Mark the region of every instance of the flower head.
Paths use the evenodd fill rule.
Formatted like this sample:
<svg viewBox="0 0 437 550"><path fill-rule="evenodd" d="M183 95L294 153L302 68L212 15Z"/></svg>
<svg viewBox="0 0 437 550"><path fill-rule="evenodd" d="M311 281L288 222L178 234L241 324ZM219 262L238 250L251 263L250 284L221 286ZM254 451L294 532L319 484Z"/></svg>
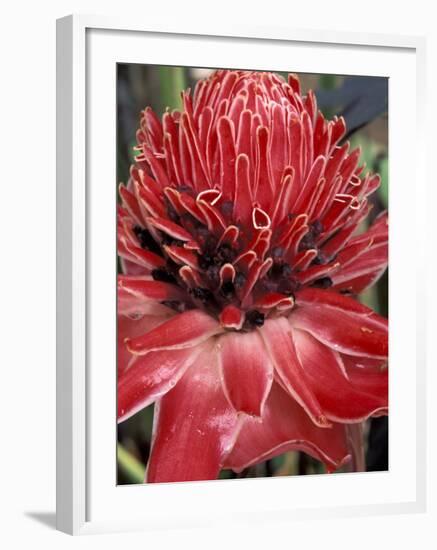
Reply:
<svg viewBox="0 0 437 550"><path fill-rule="evenodd" d="M118 403L120 422L156 400L153 441L147 476L148 482L215 479L222 467L239 470L288 450L303 450L334 470L350 457L350 430L368 417L387 413L387 321L353 298L378 279L387 266L387 216L382 214L364 234L357 231L370 210L368 198L379 186L379 176L364 173L359 164L359 152L341 141L347 131L342 117L327 121L317 109L314 93L302 97L298 78L290 74L287 82L271 72L217 71L209 78L198 82L193 95L183 92L183 112L165 112L161 121L149 107L144 110L137 135L138 153L127 185L119 187L122 203L118 215L118 251L124 270L118 281L119 384Z"/></svg>

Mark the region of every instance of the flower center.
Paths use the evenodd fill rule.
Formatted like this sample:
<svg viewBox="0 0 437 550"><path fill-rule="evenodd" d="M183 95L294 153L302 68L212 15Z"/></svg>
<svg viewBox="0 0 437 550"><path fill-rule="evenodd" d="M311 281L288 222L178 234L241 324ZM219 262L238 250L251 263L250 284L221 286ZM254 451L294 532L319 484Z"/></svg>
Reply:
<svg viewBox="0 0 437 550"><path fill-rule="evenodd" d="M326 289L333 284L327 275L307 283L299 279L300 266L290 265L289 243L282 243L271 228L269 215L256 206L253 211L253 225L247 227L233 220L233 204L229 201L221 201L215 190L206 191L195 197L190 188L178 188L175 192L190 206L179 212L166 196L166 217L159 227L155 225L153 229L135 224L132 228L140 247L164 259L163 265L153 270L151 274L154 280L175 285L184 291L185 298L161 302L178 312L200 307L218 319L226 308L231 307L240 311L243 318L238 329L249 330L263 325L266 316L283 314L294 306L294 295L304 283ZM317 220L306 226L306 232L295 247L302 258L307 252L311 257L306 267L326 264L327 260L317 246L317 239L323 231L322 223ZM204 208L209 207L201 221L195 214L199 204ZM297 220L297 215L289 214L286 221L291 225Z"/></svg>

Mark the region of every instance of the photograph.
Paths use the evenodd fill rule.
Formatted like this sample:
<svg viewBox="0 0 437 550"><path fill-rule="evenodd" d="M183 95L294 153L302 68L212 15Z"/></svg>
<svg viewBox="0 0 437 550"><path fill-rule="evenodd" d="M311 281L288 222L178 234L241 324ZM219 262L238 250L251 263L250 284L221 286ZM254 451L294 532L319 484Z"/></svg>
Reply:
<svg viewBox="0 0 437 550"><path fill-rule="evenodd" d="M388 77L295 73L291 62L289 71L188 67L120 63L116 64L116 178L115 182L117 234L106 237L117 240L114 281L117 291L117 485L254 478L389 471L388 371L388 238Z"/></svg>

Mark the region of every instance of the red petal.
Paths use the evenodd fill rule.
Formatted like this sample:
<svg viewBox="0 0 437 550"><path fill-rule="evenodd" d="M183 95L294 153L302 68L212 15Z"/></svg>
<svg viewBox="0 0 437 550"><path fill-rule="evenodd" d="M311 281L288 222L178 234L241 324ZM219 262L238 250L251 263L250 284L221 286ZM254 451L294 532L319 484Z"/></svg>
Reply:
<svg viewBox="0 0 437 550"><path fill-rule="evenodd" d="M333 273L335 273L340 267L340 262L332 262L331 264L319 265L313 265L309 267L304 271L302 271L296 274L296 278L298 282L302 284L306 284L313 280L319 279L326 276L332 277Z"/></svg>
<svg viewBox="0 0 437 550"><path fill-rule="evenodd" d="M203 224L205 224L207 221L204 215L195 200L190 196L186 193L181 193L179 196L179 201L181 205L185 210L187 212L192 215L192 216Z"/></svg>
<svg viewBox="0 0 437 550"><path fill-rule="evenodd" d="M193 269L197 269L198 265L198 258L197 254L190 250L179 246L169 246L165 245L164 248L165 251L172 260L180 265L187 265L193 268Z"/></svg>
<svg viewBox="0 0 437 550"><path fill-rule="evenodd" d="M135 276L140 275L144 275L144 274L149 272L151 270L146 269L143 267L120 256L120 264L122 273L126 274L127 275L133 275Z"/></svg>
<svg viewBox="0 0 437 550"><path fill-rule="evenodd" d="M226 305L220 314L220 322L223 327L230 329L240 330L243 325L245 317L244 313L240 309L233 305Z"/></svg>
<svg viewBox="0 0 437 550"><path fill-rule="evenodd" d="M355 358L356 362L354 363L346 361L344 362L347 375L350 382L357 390L381 397L386 408L387 407L388 399L388 370L387 365L380 365L379 368L369 368L369 366L363 368L363 358ZM382 415L388 411L381 411Z"/></svg>
<svg viewBox="0 0 437 550"><path fill-rule="evenodd" d="M260 229L269 228L271 225L271 220L269 216L265 211L258 207L257 207L253 209L252 214L252 219L253 225L255 229Z"/></svg>
<svg viewBox="0 0 437 550"><path fill-rule="evenodd" d="M272 226L274 226L286 216L290 210L290 204L293 198L294 200L297 194L296 187L297 187L294 183L294 170L291 166L287 166L284 170L279 186L279 191L277 200L273 207L272 222Z"/></svg>
<svg viewBox="0 0 437 550"><path fill-rule="evenodd" d="M363 274L350 278L343 280L343 282L339 282L336 280L332 281L335 282L331 288L341 290L346 290L354 294L358 294L370 287L374 285L383 274L385 270L385 266L382 270L378 270Z"/></svg>
<svg viewBox="0 0 437 550"><path fill-rule="evenodd" d="M217 348L219 352L219 361L222 372L225 392L230 402L236 410L252 415L260 416L271 386L273 378L273 366L260 337L255 331L247 333L232 333L222 336L217 343Z"/></svg>
<svg viewBox="0 0 437 550"><path fill-rule="evenodd" d="M347 243L350 240L351 236L356 230L359 224L356 222L342 229L332 237L323 245L322 250L325 256L329 259L333 258Z"/></svg>
<svg viewBox="0 0 437 550"><path fill-rule="evenodd" d="M185 209L181 202L182 195L175 189L170 187L166 187L163 191L166 199L167 199L176 212L180 216L185 213Z"/></svg>
<svg viewBox="0 0 437 550"><path fill-rule="evenodd" d="M174 238L183 241L189 241L193 239L190 233L189 233L179 225L168 220L164 218L154 217L148 217L147 222L157 229L162 231Z"/></svg>
<svg viewBox="0 0 437 550"><path fill-rule="evenodd" d="M277 375L283 385L294 399L300 404L315 423L320 426L325 427L329 424L326 417L308 383L304 372L299 362L292 338L290 326L285 318L281 317L274 320L267 320L264 325L260 330L264 342L275 367Z"/></svg>
<svg viewBox="0 0 437 550"><path fill-rule="evenodd" d="M239 228L233 225L229 225L217 243L217 249L223 244L229 244L231 247L238 246L238 239L240 231Z"/></svg>
<svg viewBox="0 0 437 550"><path fill-rule="evenodd" d="M253 250L249 250L237 257L234 263L235 267L247 274L249 270L250 270L257 259L257 255Z"/></svg>
<svg viewBox="0 0 437 550"><path fill-rule="evenodd" d="M240 295L243 308L249 305L252 299L251 293L258 280L261 279L270 268L273 261L271 258L268 258L263 262L256 260L249 269L246 281Z"/></svg>
<svg viewBox="0 0 437 550"><path fill-rule="evenodd" d="M188 148L190 152L191 163L194 181L193 182L197 190L202 190L209 187L208 174L204 157L202 152L197 133L193 128L194 122L191 113L184 112L181 116L181 128L185 135ZM187 95L183 96L188 99Z"/></svg>
<svg viewBox="0 0 437 550"><path fill-rule="evenodd" d="M144 220L136 198L134 194L129 191L124 185L120 185L119 192L123 202L123 204L137 224L144 225Z"/></svg>
<svg viewBox="0 0 437 550"><path fill-rule="evenodd" d="M373 310L362 304L358 301L329 290L325 290L314 288L306 288L299 291L296 295L296 300L298 305L307 306L325 305L353 313L361 314L364 316L374 315Z"/></svg>
<svg viewBox="0 0 437 550"><path fill-rule="evenodd" d="M243 154L249 158L251 157L251 136L252 115L251 111L245 109L241 115L237 141L237 147L238 155L240 156Z"/></svg>
<svg viewBox="0 0 437 550"><path fill-rule="evenodd" d="M159 281L152 280L148 277L139 277L119 275L118 278L118 286L119 290L123 290L132 295L145 300L155 300L159 301L180 299L186 296L182 289L174 285Z"/></svg>
<svg viewBox="0 0 437 550"><path fill-rule="evenodd" d="M184 266L180 268L178 273L185 283L190 289L202 286L202 281L198 271L188 266Z"/></svg>
<svg viewBox="0 0 437 550"><path fill-rule="evenodd" d="M294 92L299 95L301 94L299 77L295 74L293 73L289 73L288 76L288 83Z"/></svg>
<svg viewBox="0 0 437 550"><path fill-rule="evenodd" d="M227 117L223 117L218 120L217 128L218 142L220 154L220 174L221 188L225 197L228 199L233 200L235 195L235 165L236 155L234 139L234 129L232 121Z"/></svg>
<svg viewBox="0 0 437 550"><path fill-rule="evenodd" d="M165 216L166 212L162 202L153 191L152 188L147 187L138 181L134 181L134 188L140 209L144 219L151 214L157 216ZM142 179L149 178L147 179L155 183L153 179L143 174L143 171L139 171Z"/></svg>
<svg viewBox="0 0 437 550"><path fill-rule="evenodd" d="M262 209L268 209L272 198L273 183L270 177L268 164L269 160L268 150L269 132L268 128L261 126L256 131L256 142L257 146L256 151L256 165L255 188L255 195L256 201L260 204Z"/></svg>
<svg viewBox="0 0 437 550"><path fill-rule="evenodd" d="M310 293L303 292L297 294L296 299L297 306L292 312L289 319L292 326L308 331L316 338L328 346L338 351L351 355L386 358L388 354L388 330L384 319L380 317L369 309L352 299L332 292L312 288ZM319 301L307 302L300 297L309 294L320 297Z"/></svg>
<svg viewBox="0 0 437 550"><path fill-rule="evenodd" d="M332 144L334 145L343 137L346 132L346 124L344 119L342 116L334 123L332 133Z"/></svg>
<svg viewBox="0 0 437 550"><path fill-rule="evenodd" d="M387 368L387 361L379 359L374 359L366 357L357 357L341 354L341 358L342 362L346 369L354 367L376 371L378 372Z"/></svg>
<svg viewBox="0 0 437 550"><path fill-rule="evenodd" d="M220 269L219 275L220 279L220 283L222 287L223 283L228 282L228 281L233 282L235 278L236 274L236 273L235 269L233 265L229 263L225 263Z"/></svg>
<svg viewBox="0 0 437 550"><path fill-rule="evenodd" d="M204 216L208 225L208 229L216 234L221 236L223 231L227 226L225 221L222 215L218 209L204 200L200 199L201 200L197 199L196 203L199 208Z"/></svg>
<svg viewBox="0 0 437 550"><path fill-rule="evenodd" d="M216 479L226 457L234 443L238 428L238 419L237 415L224 396L212 345L207 345L191 367L172 390L165 395L155 408L154 431L152 449L148 467L147 482L165 482Z"/></svg>
<svg viewBox="0 0 437 550"><path fill-rule="evenodd" d="M385 272L388 262L388 247L386 243L382 242L377 242L358 254L348 262L346 266L340 270L332 277L333 285L336 288L349 290L350 292L359 293L372 284ZM341 254L347 255L349 251L353 252L357 248L364 245L359 243L347 247ZM342 261L339 254L340 263Z"/></svg>
<svg viewBox="0 0 437 550"><path fill-rule="evenodd" d="M355 171L358 165L359 160L361 153L361 147L358 147L352 150L342 165L340 170L340 174L342 178L342 191L343 193L350 181L350 179Z"/></svg>
<svg viewBox="0 0 437 550"><path fill-rule="evenodd" d="M169 186L170 183L166 172L163 164L157 159L152 151L144 144L143 144L141 148L142 154L137 156L137 162L141 162L146 161L150 167L156 181L160 184L162 188Z"/></svg>
<svg viewBox="0 0 437 550"><path fill-rule="evenodd" d="M126 239L119 236L118 251L119 256L144 267L149 270L152 270L165 265L165 260L160 256L149 251L128 243Z"/></svg>
<svg viewBox="0 0 437 550"><path fill-rule="evenodd" d="M334 470L347 460L348 454L344 432L344 428L340 424L335 424L330 428L317 428L304 411L277 383L273 383L269 397L266 403L261 421L255 418L246 418L243 424L237 440L232 451L226 460L225 467L238 471L250 466L269 459L288 451L303 451L326 464L330 470Z"/></svg>
<svg viewBox="0 0 437 550"><path fill-rule="evenodd" d="M118 316L117 323L117 361L119 374L125 370L132 361L134 357L127 349L125 342L126 337L135 337L145 333L165 322L174 313L170 309L159 306L164 310L166 310L166 315L154 316L156 315L145 315L138 319L134 319L120 315Z"/></svg>
<svg viewBox="0 0 437 550"><path fill-rule="evenodd" d="M271 111L271 127L269 149L269 158L274 189L279 185L286 162L287 148L286 131L285 116L286 110L281 104L273 104Z"/></svg>
<svg viewBox="0 0 437 550"><path fill-rule="evenodd" d="M354 383L345 376L339 355L304 331L298 330L292 330L297 354L308 381L321 406L330 420L341 422L360 422L380 411L387 408L387 391L370 392L366 384ZM386 379L386 373L379 373L380 377ZM371 372L366 374L372 376Z"/></svg>
<svg viewBox="0 0 437 550"><path fill-rule="evenodd" d="M154 315L158 316L165 315L168 309L166 306L159 303L152 299L144 299L141 295L133 294L127 291L123 288L119 288L117 298L117 310L119 315L130 316L130 317L142 315Z"/></svg>
<svg viewBox="0 0 437 550"><path fill-rule="evenodd" d="M316 189L316 185L320 178L322 174L325 167L325 159L323 156L319 156L314 162L307 177L307 178L295 205L296 211L303 212L307 211L303 206L309 204L309 200Z"/></svg>
<svg viewBox="0 0 437 550"><path fill-rule="evenodd" d="M126 342L129 350L134 354L143 355L151 351L166 349L182 349L192 347L208 339L212 336L219 333L223 330L217 320L200 310L195 309L187 311L176 316L157 328L147 333L136 338L131 338Z"/></svg>
<svg viewBox="0 0 437 550"><path fill-rule="evenodd" d="M294 306L294 299L291 297L280 293L274 292L265 294L255 301L253 305L255 308L266 309L270 309L275 307L279 307L279 309L288 309Z"/></svg>
<svg viewBox="0 0 437 550"><path fill-rule="evenodd" d="M200 347L170 351L166 350L153 352L145 356L138 357L135 361L124 373L119 376L117 396L118 416L118 421L122 422L150 404L173 388L185 372L188 367L192 365L201 349Z"/></svg>

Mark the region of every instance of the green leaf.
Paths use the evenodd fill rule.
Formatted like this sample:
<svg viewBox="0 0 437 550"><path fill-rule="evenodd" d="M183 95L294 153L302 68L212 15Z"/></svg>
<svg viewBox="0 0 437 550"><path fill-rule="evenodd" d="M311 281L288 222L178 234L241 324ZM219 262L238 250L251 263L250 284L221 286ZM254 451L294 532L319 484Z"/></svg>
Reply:
<svg viewBox="0 0 437 550"><path fill-rule="evenodd" d="M388 206L388 158L383 158L379 165L379 171L381 178L381 184L379 190L379 194L382 201L386 209Z"/></svg>
<svg viewBox="0 0 437 550"><path fill-rule="evenodd" d="M219 475L219 479L231 479L233 478L233 474L231 470L221 470Z"/></svg>
<svg viewBox="0 0 437 550"><path fill-rule="evenodd" d="M351 148L361 147L360 164L365 163L367 171L374 171L376 167L377 156L378 154L378 149L376 145L371 141L365 137L357 134L351 139Z"/></svg>
<svg viewBox="0 0 437 550"><path fill-rule="evenodd" d="M368 307L376 311L379 311L379 306L378 295L376 286L372 286L360 294L359 298L361 302Z"/></svg>
<svg viewBox="0 0 437 550"><path fill-rule="evenodd" d="M167 67L163 66L159 68L159 73L162 111L164 111L168 108L173 109L180 109L182 106L181 93L186 87L185 69L180 67Z"/></svg>
<svg viewBox="0 0 437 550"><path fill-rule="evenodd" d="M144 483L145 471L144 466L132 455L119 443L117 445L117 457L118 465L120 469L126 477L131 483Z"/></svg>
<svg viewBox="0 0 437 550"><path fill-rule="evenodd" d="M328 74L323 74L319 76L318 83L318 89L327 91L336 89L338 85L339 80L336 75ZM334 106L326 106L322 108L324 116L328 119L332 118L336 114Z"/></svg>
<svg viewBox="0 0 437 550"><path fill-rule="evenodd" d="M322 74L319 78L319 88L325 90L329 90L334 89L336 88L338 83L338 79L336 75L328 74Z"/></svg>

